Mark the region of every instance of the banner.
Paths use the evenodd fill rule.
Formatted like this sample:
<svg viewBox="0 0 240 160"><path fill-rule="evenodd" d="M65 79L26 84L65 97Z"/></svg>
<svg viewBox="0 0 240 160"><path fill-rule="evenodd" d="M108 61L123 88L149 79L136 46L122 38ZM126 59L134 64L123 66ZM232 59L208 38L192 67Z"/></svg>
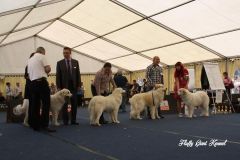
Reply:
<svg viewBox="0 0 240 160"><path fill-rule="evenodd" d="M160 109L164 111L166 111L170 110L169 105L167 100L165 100L161 102L160 105Z"/></svg>

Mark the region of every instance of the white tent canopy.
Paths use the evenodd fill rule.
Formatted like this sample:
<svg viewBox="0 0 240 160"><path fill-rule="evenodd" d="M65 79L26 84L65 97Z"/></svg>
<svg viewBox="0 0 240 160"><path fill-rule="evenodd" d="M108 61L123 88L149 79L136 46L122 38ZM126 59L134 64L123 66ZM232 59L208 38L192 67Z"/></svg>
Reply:
<svg viewBox="0 0 240 160"><path fill-rule="evenodd" d="M160 56L162 64L167 65L172 65L179 61L186 63L224 58L239 57L240 48L237 46L240 39L240 0L135 0L0 0L0 74L7 74L22 73L29 55L39 46L45 47L50 64L54 68L57 61L62 58L62 50L63 46L70 46L73 50L73 57L79 60L82 73L92 73L101 68L104 62L110 62L115 66L114 71L119 67L129 71L134 71L146 68L151 62L151 58L156 55Z"/></svg>

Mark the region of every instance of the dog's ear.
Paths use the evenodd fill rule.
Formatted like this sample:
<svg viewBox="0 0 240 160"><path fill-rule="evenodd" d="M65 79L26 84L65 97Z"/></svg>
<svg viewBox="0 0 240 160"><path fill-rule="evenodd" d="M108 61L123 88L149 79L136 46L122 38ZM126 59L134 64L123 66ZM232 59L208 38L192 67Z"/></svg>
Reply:
<svg viewBox="0 0 240 160"><path fill-rule="evenodd" d="M62 90L58 91L60 92L60 95L64 95L64 91Z"/></svg>
<svg viewBox="0 0 240 160"><path fill-rule="evenodd" d="M163 88L163 84L155 84L154 86L154 90L158 89L159 88Z"/></svg>
<svg viewBox="0 0 240 160"><path fill-rule="evenodd" d="M61 90L60 94L63 96L65 96L69 93L68 92L66 89L62 89L64 90Z"/></svg>
<svg viewBox="0 0 240 160"><path fill-rule="evenodd" d="M117 93L121 94L122 93L122 89L121 88L117 88Z"/></svg>
<svg viewBox="0 0 240 160"><path fill-rule="evenodd" d="M180 90L182 91L183 95L186 95L187 94L187 90L185 89Z"/></svg>
<svg viewBox="0 0 240 160"><path fill-rule="evenodd" d="M116 88L114 91L115 93L122 94L123 92L122 88Z"/></svg>

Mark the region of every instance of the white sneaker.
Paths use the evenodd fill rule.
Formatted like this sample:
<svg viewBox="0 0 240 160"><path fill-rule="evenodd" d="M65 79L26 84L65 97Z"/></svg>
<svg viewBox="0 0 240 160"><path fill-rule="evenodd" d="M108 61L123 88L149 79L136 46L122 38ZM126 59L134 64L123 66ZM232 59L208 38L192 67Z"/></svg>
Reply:
<svg viewBox="0 0 240 160"><path fill-rule="evenodd" d="M180 113L179 112L178 117L183 117L183 115L184 114Z"/></svg>

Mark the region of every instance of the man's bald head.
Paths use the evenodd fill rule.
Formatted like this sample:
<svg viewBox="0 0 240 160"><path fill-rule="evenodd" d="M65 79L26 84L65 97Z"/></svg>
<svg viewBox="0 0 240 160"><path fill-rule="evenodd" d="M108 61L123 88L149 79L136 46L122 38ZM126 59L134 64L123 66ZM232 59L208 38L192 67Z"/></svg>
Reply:
<svg viewBox="0 0 240 160"><path fill-rule="evenodd" d="M153 59L153 64L155 65L159 65L160 61L160 58L158 56L154 56Z"/></svg>

